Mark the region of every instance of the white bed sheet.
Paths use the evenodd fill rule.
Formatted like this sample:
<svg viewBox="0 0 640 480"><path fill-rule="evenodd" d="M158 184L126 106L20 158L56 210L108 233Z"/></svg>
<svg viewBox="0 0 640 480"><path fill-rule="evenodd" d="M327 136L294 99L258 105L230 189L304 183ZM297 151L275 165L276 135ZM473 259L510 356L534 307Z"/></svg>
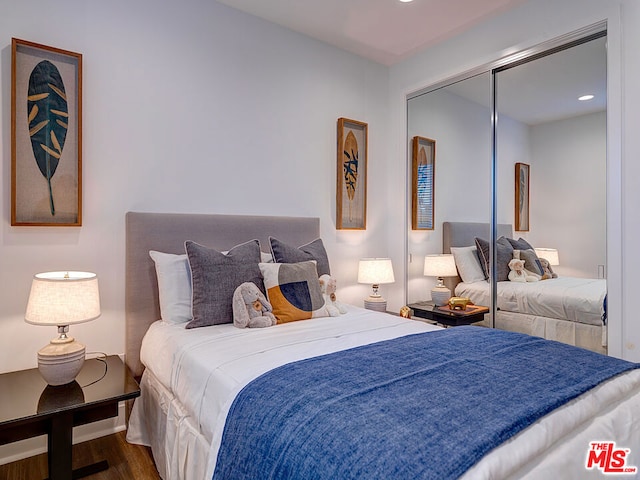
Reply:
<svg viewBox="0 0 640 480"><path fill-rule="evenodd" d="M602 326L603 305L606 294L606 279L590 279L571 277L560 277L536 282L523 283L519 282L498 282L497 305L500 310L558 319L598 326ZM491 285L485 281L471 283L459 283L455 289L455 295L469 298L475 303L481 305L490 305L491 299Z"/></svg>
<svg viewBox="0 0 640 480"><path fill-rule="evenodd" d="M145 374L157 384L153 394L158 402L172 405L163 408L172 414L165 415L168 425L153 430L172 432L167 439L150 439L144 429L146 412L143 398L135 401L128 437L148 445L163 445L166 460L155 460L168 478L211 478L227 412L238 391L254 378L271 369L289 362L377 341L439 328L425 323L351 307L349 313L340 317L315 319L262 329L237 329L231 325L189 330L157 321L151 328L144 339L141 357L148 370ZM635 371L605 383L593 391L557 410L489 454L465 475L465 479L488 478L520 478L524 475L533 478L548 478L550 471L563 472L562 478L584 478L589 473L583 468L590 440L613 440L620 446L630 448L640 463L640 371ZM180 465L164 465L176 461L175 445L192 444L194 452L180 452ZM190 455L201 460L198 468L187 467ZM152 381L143 378L143 385L153 385Z"/></svg>

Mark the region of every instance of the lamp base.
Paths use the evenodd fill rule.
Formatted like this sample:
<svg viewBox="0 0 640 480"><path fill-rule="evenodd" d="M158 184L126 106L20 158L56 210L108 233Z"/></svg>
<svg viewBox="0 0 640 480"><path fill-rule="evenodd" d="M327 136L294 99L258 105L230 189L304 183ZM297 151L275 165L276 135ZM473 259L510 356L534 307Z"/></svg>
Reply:
<svg viewBox="0 0 640 480"><path fill-rule="evenodd" d="M448 301L451 297L451 293L450 289L445 286L435 286L431 291L431 296L432 300L436 306L442 306L446 305Z"/></svg>
<svg viewBox="0 0 640 480"><path fill-rule="evenodd" d="M85 346L77 342L70 336L68 340L62 343L57 339L41 349L38 353L38 368L41 375L48 384L54 386L64 385L73 382L84 364L86 350Z"/></svg>
<svg viewBox="0 0 640 480"><path fill-rule="evenodd" d="M374 296L372 295L364 299L364 305L365 309L373 310L383 312L385 312L387 307L387 300L380 296Z"/></svg>

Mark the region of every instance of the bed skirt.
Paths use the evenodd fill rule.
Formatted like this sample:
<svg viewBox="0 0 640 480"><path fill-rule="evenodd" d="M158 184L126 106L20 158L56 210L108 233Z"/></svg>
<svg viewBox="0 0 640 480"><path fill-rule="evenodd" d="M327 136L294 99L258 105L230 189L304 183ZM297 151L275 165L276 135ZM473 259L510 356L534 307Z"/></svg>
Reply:
<svg viewBox="0 0 640 480"><path fill-rule="evenodd" d="M496 311L495 329L517 332L540 337L587 349L602 354L607 354L607 326L597 326L527 314L504 311ZM489 316L485 314L485 320L474 325L490 327Z"/></svg>
<svg viewBox="0 0 640 480"><path fill-rule="evenodd" d="M140 383L141 395L135 402L131 414L126 438L129 443L144 445L151 448L157 470L163 480L187 480L211 478L213 466L208 465L211 444L199 431L178 401L149 371L145 370Z"/></svg>

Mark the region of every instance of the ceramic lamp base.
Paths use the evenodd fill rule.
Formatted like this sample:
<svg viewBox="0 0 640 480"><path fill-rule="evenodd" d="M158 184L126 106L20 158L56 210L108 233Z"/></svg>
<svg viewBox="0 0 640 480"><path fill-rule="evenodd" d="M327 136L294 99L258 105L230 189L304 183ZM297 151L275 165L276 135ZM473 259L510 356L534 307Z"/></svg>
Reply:
<svg viewBox="0 0 640 480"><path fill-rule="evenodd" d="M73 338L69 338L69 341L62 343L56 340L41 349L38 353L38 368L41 375L48 384L54 386L64 385L73 382L84 364L86 351L85 346L77 342Z"/></svg>
<svg viewBox="0 0 640 480"><path fill-rule="evenodd" d="M374 297L375 296L370 296L364 299L364 305L365 309L373 310L378 311L385 312L387 307L387 303L386 299L385 299L380 296Z"/></svg>
<svg viewBox="0 0 640 480"><path fill-rule="evenodd" d="M431 291L431 296L432 300L436 306L442 306L446 305L451 297L451 290L444 286L435 286Z"/></svg>

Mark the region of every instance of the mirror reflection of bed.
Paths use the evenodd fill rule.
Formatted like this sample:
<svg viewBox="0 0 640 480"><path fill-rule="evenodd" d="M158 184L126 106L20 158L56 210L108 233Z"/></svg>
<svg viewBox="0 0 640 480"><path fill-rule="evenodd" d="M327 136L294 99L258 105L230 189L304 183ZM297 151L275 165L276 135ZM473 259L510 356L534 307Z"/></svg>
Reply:
<svg viewBox="0 0 640 480"><path fill-rule="evenodd" d="M512 225L498 224L497 229L498 236L497 257L496 307L494 319L495 328L529 334L577 346L601 353L606 353L607 337L604 321L606 313L606 279L600 279L558 275L557 277L525 282L510 281L506 276L510 270L507 264L523 239L512 233ZM469 298L476 305L492 305L491 283L486 280L481 258L477 255L478 245L476 238L487 239L489 234L489 224L462 222L444 222L443 227L443 251L453 253L459 271L462 277L453 279L450 287L456 296ZM523 249L528 259L537 258L534 244L534 249ZM483 325L490 326L490 320L486 319Z"/></svg>

